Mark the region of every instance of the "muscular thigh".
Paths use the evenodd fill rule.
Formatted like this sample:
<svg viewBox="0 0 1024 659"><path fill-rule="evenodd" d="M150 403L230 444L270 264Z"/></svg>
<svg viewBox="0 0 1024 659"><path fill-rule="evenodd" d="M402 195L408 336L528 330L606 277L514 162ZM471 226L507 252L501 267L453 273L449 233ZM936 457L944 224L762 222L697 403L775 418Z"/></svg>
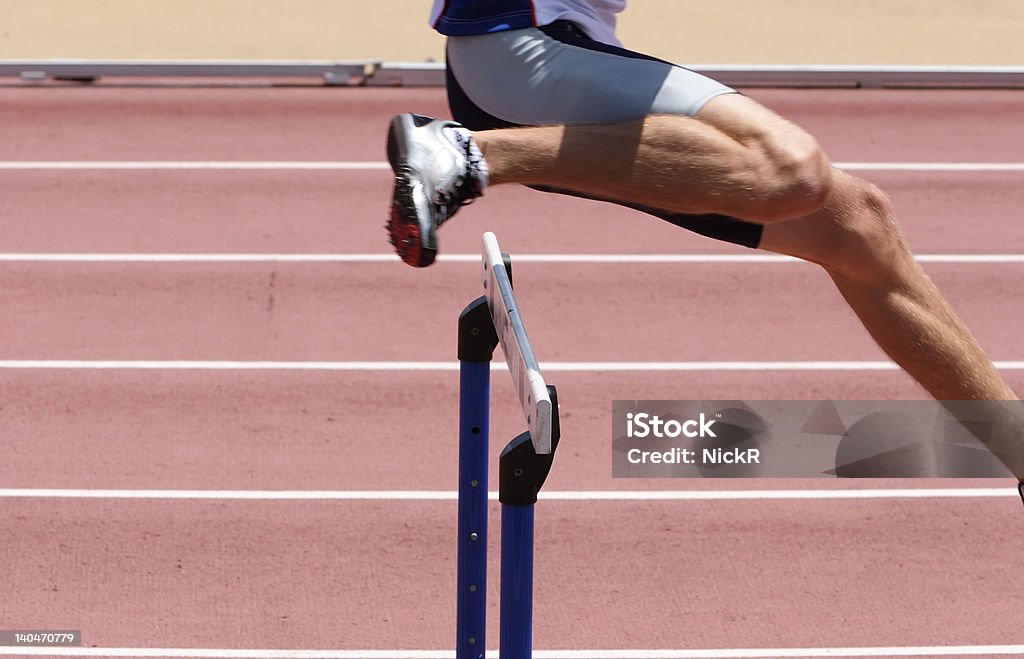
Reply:
<svg viewBox="0 0 1024 659"><path fill-rule="evenodd" d="M734 139L748 146L759 144L768 149L777 149L794 142L814 141L812 137L803 129L752 99L746 96L736 94L713 98L697 113L697 118L714 126Z"/></svg>
<svg viewBox="0 0 1024 659"><path fill-rule="evenodd" d="M561 23L539 28L448 40L447 92L453 117L473 131L547 124L604 124L639 120L651 114L698 116L706 108L724 98L741 98L734 90L695 72L657 59L591 40L572 24ZM675 225L718 240L754 248L761 241L762 225L717 215L686 215L654 208L629 205ZM566 194L577 194L548 188L544 191Z"/></svg>

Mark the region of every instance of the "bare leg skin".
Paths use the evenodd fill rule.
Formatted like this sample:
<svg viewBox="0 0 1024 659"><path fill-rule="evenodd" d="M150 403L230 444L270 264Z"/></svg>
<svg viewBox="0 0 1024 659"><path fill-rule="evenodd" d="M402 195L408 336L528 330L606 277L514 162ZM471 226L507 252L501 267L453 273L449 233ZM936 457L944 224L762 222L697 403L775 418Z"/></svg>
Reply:
<svg viewBox="0 0 1024 659"><path fill-rule="evenodd" d="M476 132L474 136L488 163L491 184L514 183L543 185L630 202L682 213L721 213L756 222L769 222L804 216L816 210L827 197L832 170L813 137L744 96L729 94L714 98L701 112L700 119L678 116L652 116L637 122L606 125L536 127Z"/></svg>
<svg viewBox="0 0 1024 659"><path fill-rule="evenodd" d="M511 183L546 185L683 213L719 213L766 224L761 248L822 264L880 346L938 399L1013 399L1013 393L907 249L886 196L872 185L831 168L815 142L806 132L745 97L731 94L714 98L697 117L653 116L642 121L613 125L537 127L478 132L474 135L485 154L493 184Z"/></svg>

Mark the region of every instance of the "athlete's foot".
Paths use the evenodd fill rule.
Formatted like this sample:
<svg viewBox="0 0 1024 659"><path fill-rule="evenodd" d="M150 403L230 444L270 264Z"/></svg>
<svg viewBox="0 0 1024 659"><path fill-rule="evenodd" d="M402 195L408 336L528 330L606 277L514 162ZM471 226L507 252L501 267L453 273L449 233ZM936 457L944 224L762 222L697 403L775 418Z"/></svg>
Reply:
<svg viewBox="0 0 1024 659"><path fill-rule="evenodd" d="M456 213L461 206L480 196L487 184L488 172L482 155L468 130L456 123L412 114L402 114L392 119L388 136L387 149L388 158L395 175L393 199L387 227L391 243L404 262L415 267L424 267L434 262L437 251L436 229Z"/></svg>

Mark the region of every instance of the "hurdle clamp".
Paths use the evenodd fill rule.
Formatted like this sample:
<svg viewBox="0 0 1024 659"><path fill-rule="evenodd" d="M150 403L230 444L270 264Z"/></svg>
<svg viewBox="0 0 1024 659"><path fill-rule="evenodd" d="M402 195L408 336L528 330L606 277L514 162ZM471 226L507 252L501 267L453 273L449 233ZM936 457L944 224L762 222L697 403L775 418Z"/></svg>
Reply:
<svg viewBox="0 0 1024 659"><path fill-rule="evenodd" d="M548 385L547 390L552 402L552 451L548 454L536 454L529 431L522 433L506 445L499 458L499 497L502 512L501 525L500 627L499 654L500 659L529 659L532 655L533 550L534 530L534 507L540 490L550 471L560 436L556 387Z"/></svg>

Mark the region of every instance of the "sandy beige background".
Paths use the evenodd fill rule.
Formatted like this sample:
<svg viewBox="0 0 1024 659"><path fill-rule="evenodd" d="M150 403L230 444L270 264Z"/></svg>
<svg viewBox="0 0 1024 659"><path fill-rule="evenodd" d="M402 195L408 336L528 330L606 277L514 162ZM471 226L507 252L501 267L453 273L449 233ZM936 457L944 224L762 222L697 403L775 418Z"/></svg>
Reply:
<svg viewBox="0 0 1024 659"><path fill-rule="evenodd" d="M444 42L426 26L430 0L0 0L0 59L82 58L179 59L207 58L246 59L384 59L406 61L441 60ZM665 0L633 0L621 19L621 36L628 45L675 61L696 63L943 64L1024 65L1024 0Z"/></svg>

